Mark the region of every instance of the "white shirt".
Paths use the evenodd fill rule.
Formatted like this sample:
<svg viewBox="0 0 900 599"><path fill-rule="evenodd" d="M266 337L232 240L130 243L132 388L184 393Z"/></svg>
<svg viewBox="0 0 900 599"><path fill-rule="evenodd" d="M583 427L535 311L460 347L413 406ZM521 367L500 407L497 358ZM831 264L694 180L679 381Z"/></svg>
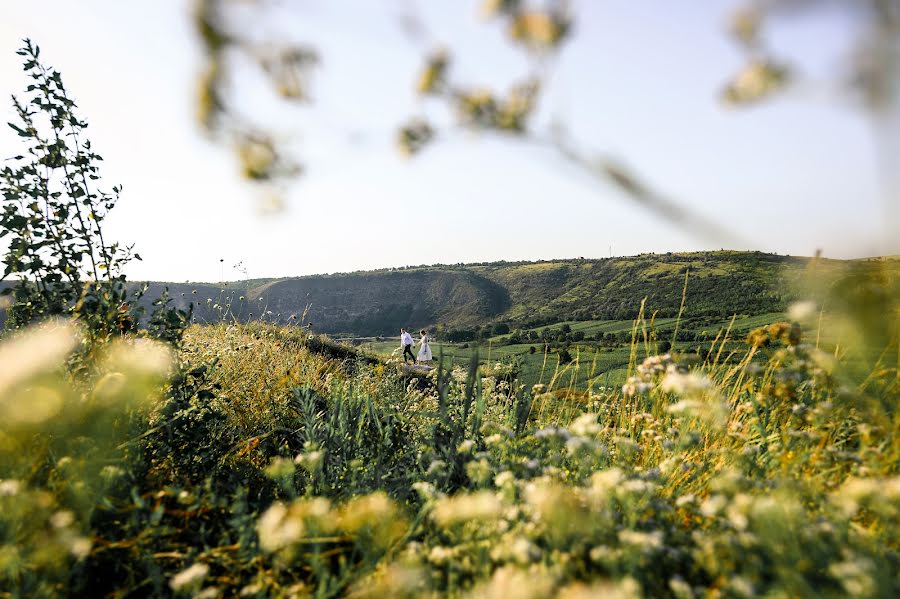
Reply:
<svg viewBox="0 0 900 599"><path fill-rule="evenodd" d="M408 332L404 332L401 336L401 346L412 345L413 345L413 341L412 337Z"/></svg>

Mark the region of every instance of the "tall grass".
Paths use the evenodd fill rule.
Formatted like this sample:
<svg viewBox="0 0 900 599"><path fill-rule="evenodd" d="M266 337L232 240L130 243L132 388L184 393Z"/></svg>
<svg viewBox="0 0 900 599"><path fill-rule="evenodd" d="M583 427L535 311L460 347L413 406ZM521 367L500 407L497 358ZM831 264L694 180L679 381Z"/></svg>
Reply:
<svg viewBox="0 0 900 599"><path fill-rule="evenodd" d="M3 341L0 404L5 424L0 439L0 585L9 596L109 595L278 596L453 596L894 597L900 590L900 423L896 408L900 384L897 301L878 279L861 295L858 288L792 309L792 320L751 331L744 352L732 352L731 329L722 331L703 356L655 353L652 314L633 323L629 377L623 388L578 389L574 384L579 362L548 367L548 383L527 388L508 370L440 367L427 378L294 327L229 322L188 329L178 357L151 342L128 337L94 352L89 376L60 367L77 344L78 328L68 325L33 330ZM872 295L881 301L878 319L872 317Z"/></svg>

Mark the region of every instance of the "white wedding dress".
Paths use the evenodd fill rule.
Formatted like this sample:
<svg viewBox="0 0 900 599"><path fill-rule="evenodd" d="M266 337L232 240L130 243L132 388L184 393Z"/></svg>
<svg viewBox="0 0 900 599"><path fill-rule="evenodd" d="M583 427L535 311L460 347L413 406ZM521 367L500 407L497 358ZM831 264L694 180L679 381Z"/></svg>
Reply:
<svg viewBox="0 0 900 599"><path fill-rule="evenodd" d="M432 354L429 342L428 336L424 335L421 340L421 344L420 349L418 353L417 360L421 362L428 362L432 360Z"/></svg>

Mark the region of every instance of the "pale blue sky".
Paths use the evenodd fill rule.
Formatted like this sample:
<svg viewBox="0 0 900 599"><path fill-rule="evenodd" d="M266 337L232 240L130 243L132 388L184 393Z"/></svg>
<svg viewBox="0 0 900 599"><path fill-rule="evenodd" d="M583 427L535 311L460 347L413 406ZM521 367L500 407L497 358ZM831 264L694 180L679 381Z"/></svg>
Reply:
<svg viewBox="0 0 900 599"><path fill-rule="evenodd" d="M398 1L296 0L294 12L277 26L317 45L323 61L313 80L314 105L292 110L277 109L265 94L251 93L248 107L261 108L286 136L294 134L308 173L289 190L287 210L274 216L261 215L255 190L239 178L230 151L207 143L194 125L193 89L202 61L189 18L190 1L0 0L0 93L18 93L25 84L15 52L20 38L29 36L42 46L42 57L59 69L91 125L90 136L105 159L105 181L124 184L125 194L109 224L115 238L136 243L145 260L130 271L132 278L219 280L219 257L226 259L226 279L243 276L227 267L243 260L251 277L295 275L424 263L604 256L669 251L707 249L706 245L624 201L617 192L559 160L552 152L491 136L452 131L411 161L395 153L394 128L411 115L428 114L440 122L450 122L440 107L418 100L412 90L422 55L399 30ZM722 26L735 1L577 1L578 30L563 51L538 116L538 125L561 116L584 147L622 159L658 189L738 231L749 242L733 247L809 255L819 248L834 258L900 252L897 240L887 240L870 123L865 114L825 93L802 91L744 111L724 108L717 98L722 84L741 65L741 56ZM523 55L507 44L499 25L481 22L475 1L421 0L416 4L434 36L456 50L454 72L462 81L501 89L526 71ZM849 23L837 14L824 14L809 20L784 23L771 29L771 42L798 60L815 79L830 73L850 39ZM0 157L16 154L16 136L0 133Z"/></svg>

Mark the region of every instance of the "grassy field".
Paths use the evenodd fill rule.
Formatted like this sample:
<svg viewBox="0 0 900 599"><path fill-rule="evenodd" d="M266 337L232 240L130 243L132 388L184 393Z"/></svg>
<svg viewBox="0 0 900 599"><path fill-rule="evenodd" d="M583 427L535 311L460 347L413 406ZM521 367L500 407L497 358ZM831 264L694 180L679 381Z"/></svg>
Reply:
<svg viewBox="0 0 900 599"><path fill-rule="evenodd" d="M509 333L490 338L480 343L450 343L437 341L432 344L435 363L442 357L448 366L466 367L476 353L481 364L499 361L516 363L520 380L529 386L540 383L582 389L607 386L621 386L625 381L632 350L630 343L619 343L611 346L594 342L576 342L567 347L573 361L560 365L558 347L550 346L539 341L507 345ZM743 340L748 331L784 319L784 313L768 313L755 316L745 316L704 326L700 331L708 337L708 341L676 344L676 350L683 351L709 350L720 331L723 337L730 325L729 337L733 340L725 344L723 353L741 352L744 348ZM569 321L530 329L540 334L546 329L558 330L563 325L569 325L572 332L582 332L589 337L602 333L631 333L635 324L634 320ZM399 345L399 338L380 341L372 341L361 344L360 348L386 359L396 353ZM659 339L671 339L677 318L664 318L646 324L647 329L655 331ZM655 348L638 344L635 356L640 360L655 352ZM637 335L642 339L642 330L639 325Z"/></svg>

